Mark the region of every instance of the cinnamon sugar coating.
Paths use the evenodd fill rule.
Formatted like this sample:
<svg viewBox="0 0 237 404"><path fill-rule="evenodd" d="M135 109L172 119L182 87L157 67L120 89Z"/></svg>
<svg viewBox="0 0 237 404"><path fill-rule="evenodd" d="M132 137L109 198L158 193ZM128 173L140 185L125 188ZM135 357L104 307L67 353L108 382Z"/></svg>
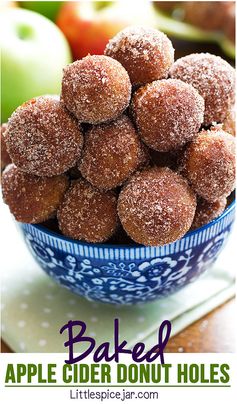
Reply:
<svg viewBox="0 0 237 404"><path fill-rule="evenodd" d="M79 166L82 176L86 178L90 183L99 189L109 190L115 188L120 185L137 169L139 165L143 165L145 157L143 148L140 140L130 119L123 114L120 118L110 123L94 126L86 133L84 146L81 161Z"/></svg>
<svg viewBox="0 0 237 404"><path fill-rule="evenodd" d="M71 186L65 195L57 214L60 229L64 235L76 239L94 243L105 241L110 238L115 231L118 223L117 210L117 198L113 192L103 192L96 189L86 181L82 179L72 182Z"/></svg>
<svg viewBox="0 0 237 404"><path fill-rule="evenodd" d="M8 150L14 164L27 173L36 175L49 177L61 174L68 170L70 167L74 166L80 157L83 141L83 135L76 120L72 117L59 101L58 97L45 95L30 100L17 108L10 118L8 124L8 128L5 138Z"/></svg>
<svg viewBox="0 0 237 404"><path fill-rule="evenodd" d="M11 163L11 159L7 150L6 144L4 136L4 134L7 128L7 124L5 123L1 125L0 133L1 147L1 170L3 170L7 165Z"/></svg>
<svg viewBox="0 0 237 404"><path fill-rule="evenodd" d="M11 212L17 221L28 223L39 223L47 220L54 215L69 185L68 178L64 175L57 176L49 178L36 176L25 173L11 163L4 171L2 177L2 190L4 202L8 205Z"/></svg>
<svg viewBox="0 0 237 404"><path fill-rule="evenodd" d="M214 127L212 130L207 131L203 130L194 141L187 148L185 152L181 170L182 172L187 178L198 195L210 202L214 202L228 196L233 191L235 184L235 141L234 137L220 129Z"/></svg>
<svg viewBox="0 0 237 404"><path fill-rule="evenodd" d="M101 55L96 55L92 56L88 55L82 59L68 65L64 70L62 84L61 99L67 108L80 122L96 124L112 120L118 117L127 107L130 101L131 93L131 83L127 72L119 62L109 57Z"/></svg>
<svg viewBox="0 0 237 404"><path fill-rule="evenodd" d="M194 86L205 101L205 117L204 122L207 126L213 122L223 122L232 106L234 104L235 96L235 71L233 67L229 65L226 61L219 57L208 53L202 53L198 54L191 54L182 58L178 59L170 69L170 76L175 79L179 79Z"/></svg>
<svg viewBox="0 0 237 404"><path fill-rule="evenodd" d="M119 61L127 71L133 86L144 85L153 81L167 77L169 69L174 61L174 50L171 42L165 34L153 28L132 26L121 31L114 37L110 40L105 49L105 54Z"/></svg>
<svg viewBox="0 0 237 404"><path fill-rule="evenodd" d="M173 151L178 149L195 138L203 121L204 105L203 99L193 87L179 80L168 79L164 80L156 81L141 88L135 93L132 100L131 111L140 135L143 141L150 147L158 151L163 152Z"/></svg>
<svg viewBox="0 0 237 404"><path fill-rule="evenodd" d="M118 201L118 212L122 225L130 237L138 243L148 246L159 246L173 242L182 237L189 229L192 223L194 217L196 206L196 196L189 186L186 180L181 176L168 168L161 168L155 167L143 171L134 175L121 191Z"/></svg>
<svg viewBox="0 0 237 404"><path fill-rule="evenodd" d="M226 196L214 202L209 202L202 198L198 198L197 202L197 206L193 222L191 228L191 230L193 230L201 227L207 224L212 221L218 217L224 212L227 202Z"/></svg>

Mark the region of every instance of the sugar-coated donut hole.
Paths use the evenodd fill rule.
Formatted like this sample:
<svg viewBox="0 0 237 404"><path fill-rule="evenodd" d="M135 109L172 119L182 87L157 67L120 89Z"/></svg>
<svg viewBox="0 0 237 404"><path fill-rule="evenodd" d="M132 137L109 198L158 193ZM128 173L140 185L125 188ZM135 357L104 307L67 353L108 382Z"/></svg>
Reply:
<svg viewBox="0 0 237 404"><path fill-rule="evenodd" d="M82 175L93 185L99 189L109 190L115 188L123 183L135 171L141 166L145 164L147 159L145 146L143 146L139 138L131 121L126 115L123 115L116 120L110 123L93 126L86 134L82 157L79 166Z"/></svg>
<svg viewBox="0 0 237 404"><path fill-rule="evenodd" d="M233 67L220 57L207 53L198 53L185 56L177 60L170 69L170 74L171 78L183 80L193 86L205 100L205 111L204 122L207 126L213 122L223 122L234 103L235 97L235 71Z"/></svg>
<svg viewBox="0 0 237 404"><path fill-rule="evenodd" d="M63 175L51 177L40 177L25 173L11 163L2 174L2 190L4 202L8 205L11 212L17 221L28 223L39 223L47 220L55 215L64 194L69 186L69 182L67 176Z"/></svg>
<svg viewBox="0 0 237 404"><path fill-rule="evenodd" d="M128 73L133 86L137 86L144 85L158 79L167 78L169 69L174 61L174 50L171 42L165 34L153 28L132 26L121 31L114 37L110 40L105 49L105 54L119 61L124 66Z"/></svg>
<svg viewBox="0 0 237 404"><path fill-rule="evenodd" d="M195 192L200 196L210 202L214 202L228 196L233 191L235 184L235 141L234 137L218 127L215 127L210 130L203 130L193 142L186 148L181 168L182 174L186 176Z"/></svg>
<svg viewBox="0 0 237 404"><path fill-rule="evenodd" d="M45 95L30 100L17 108L8 121L8 126L5 137L8 151L13 162L17 167L30 174L49 177L61 174L67 171L70 167L74 166L80 157L83 141L83 136L78 123L68 112L61 103L58 97Z"/></svg>
<svg viewBox="0 0 237 404"><path fill-rule="evenodd" d="M66 193L57 213L59 227L63 234L74 239L82 240L93 243L106 241L112 236L116 229L118 224L117 209L117 198L114 192L108 192L100 191L92 186L91 184L83 179L79 179L72 182L71 186Z"/></svg>
<svg viewBox="0 0 237 404"><path fill-rule="evenodd" d="M162 152L174 151L180 148L190 141L194 139L203 121L204 107L204 100L193 87L179 80L168 79L166 80L159 80L140 88L133 96L131 107L131 112L142 140L150 147L155 150Z"/></svg>
<svg viewBox="0 0 237 404"><path fill-rule="evenodd" d="M157 246L170 243L182 237L189 229L193 221L196 207L196 196L189 186L186 180L180 175L167 168L152 167L134 175L123 188L119 196L118 203L118 213L123 227L130 237L137 243L152 246Z"/></svg>
<svg viewBox="0 0 237 404"><path fill-rule="evenodd" d="M131 95L131 83L127 72L119 62L109 57L101 55L88 55L82 59L68 65L64 70L62 82L61 99L69 111L81 122L93 124L97 124L115 119L126 109L129 104Z"/></svg>

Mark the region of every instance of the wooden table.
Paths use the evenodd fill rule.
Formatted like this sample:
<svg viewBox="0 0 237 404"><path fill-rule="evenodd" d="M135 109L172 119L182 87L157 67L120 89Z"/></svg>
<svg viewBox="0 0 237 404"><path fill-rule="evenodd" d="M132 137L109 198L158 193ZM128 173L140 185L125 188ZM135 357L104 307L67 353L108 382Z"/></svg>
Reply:
<svg viewBox="0 0 237 404"><path fill-rule="evenodd" d="M235 300L231 299L226 303L216 309L204 317L188 327L177 335L170 339L166 352L193 352L213 353L217 352L224 353L235 352L235 321L236 313ZM1 343L1 352L6 353L12 351L3 340Z"/></svg>

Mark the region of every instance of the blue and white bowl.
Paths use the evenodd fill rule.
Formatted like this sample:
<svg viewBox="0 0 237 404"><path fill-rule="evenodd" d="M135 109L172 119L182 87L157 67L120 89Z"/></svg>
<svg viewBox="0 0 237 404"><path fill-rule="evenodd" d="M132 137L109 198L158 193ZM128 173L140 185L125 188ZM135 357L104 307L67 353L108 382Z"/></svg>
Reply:
<svg viewBox="0 0 237 404"><path fill-rule="evenodd" d="M65 287L89 300L93 300L111 304L128 305L149 301L172 294L195 280L214 263L228 239L234 220L234 201L220 217L207 225L188 233L181 239L175 242L161 247L123 246L103 244L91 244L73 240L50 231L41 225L19 224L26 242L33 256L46 273L56 281Z"/></svg>

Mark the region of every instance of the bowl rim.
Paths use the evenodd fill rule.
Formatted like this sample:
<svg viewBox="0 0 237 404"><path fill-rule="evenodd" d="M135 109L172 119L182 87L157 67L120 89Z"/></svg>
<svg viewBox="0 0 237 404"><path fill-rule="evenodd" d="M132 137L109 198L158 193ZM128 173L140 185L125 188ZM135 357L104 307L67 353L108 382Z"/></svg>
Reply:
<svg viewBox="0 0 237 404"><path fill-rule="evenodd" d="M56 232L48 229L41 224L36 224L20 223L18 224L25 225L29 225L38 230L45 233L49 236L58 238L65 241L88 247L95 246L99 248L127 248L125 249L143 248L152 247L136 243L132 245L124 244L118 244L96 243L91 243L74 239L63 235ZM207 224L203 226L188 232L180 239L176 240L174 243L181 240L191 236L192 235L197 234L204 231L210 227L215 225L231 212L235 209L236 200L234 199L228 207L224 211L221 215L212 221ZM164 247L162 246L155 246L158 247ZM169 243L168 245L173 243Z"/></svg>

